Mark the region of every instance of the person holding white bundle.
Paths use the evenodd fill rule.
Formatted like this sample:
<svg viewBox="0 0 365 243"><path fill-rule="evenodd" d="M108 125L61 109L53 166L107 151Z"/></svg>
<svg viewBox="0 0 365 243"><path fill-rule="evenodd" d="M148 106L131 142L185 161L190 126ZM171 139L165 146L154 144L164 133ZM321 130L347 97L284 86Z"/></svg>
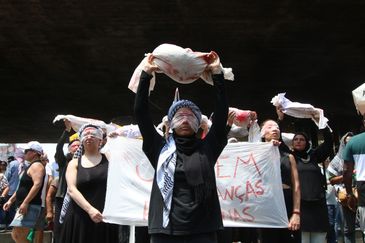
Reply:
<svg viewBox="0 0 365 243"><path fill-rule="evenodd" d="M227 143L226 128L228 109L225 93L223 76L218 55L212 51L206 71L210 71L216 92L216 107L212 125L205 139L199 139L196 135L201 123L201 113L199 108L192 102L188 100L178 100L171 105L168 114L168 123L173 132L166 139L157 132L153 125L148 106L148 97L151 75L158 67L153 64L153 56L148 54L148 59L142 71L135 102L135 114L143 139L143 150L156 172L154 178L150 201L148 225L152 243L179 242L213 243L217 242L217 231L222 230L223 226L215 179L214 166L218 157Z"/></svg>

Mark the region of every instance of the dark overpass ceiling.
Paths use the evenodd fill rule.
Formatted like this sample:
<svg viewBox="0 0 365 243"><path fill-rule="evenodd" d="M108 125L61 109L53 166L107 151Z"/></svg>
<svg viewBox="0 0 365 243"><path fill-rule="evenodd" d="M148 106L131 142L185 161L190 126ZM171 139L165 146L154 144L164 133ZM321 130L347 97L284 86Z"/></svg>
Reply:
<svg viewBox="0 0 365 243"><path fill-rule="evenodd" d="M150 52L161 43L171 43L201 51L215 50L220 56L224 66L233 68L236 80L227 84L230 106L258 111L260 120L271 117L276 118L274 109L270 102L271 98L279 92L286 92L289 99L323 108L334 129L341 132L359 127L360 123L352 100L351 91L365 81L365 2L361 0L254 1L239 0L235 1L194 1L78 0L59 0L55 1L39 0L13 0L0 2L0 60L1 98L0 142L22 142L33 140L55 143L63 126L51 124L56 114L69 114L100 119L108 123L114 118L132 115L134 95L127 87L130 77L145 53ZM156 124L166 112L171 102L175 88L179 86L182 97L194 100L207 115L213 110L212 88L200 80L190 85L179 85L160 74L157 78L157 84L151 96L151 107Z"/></svg>

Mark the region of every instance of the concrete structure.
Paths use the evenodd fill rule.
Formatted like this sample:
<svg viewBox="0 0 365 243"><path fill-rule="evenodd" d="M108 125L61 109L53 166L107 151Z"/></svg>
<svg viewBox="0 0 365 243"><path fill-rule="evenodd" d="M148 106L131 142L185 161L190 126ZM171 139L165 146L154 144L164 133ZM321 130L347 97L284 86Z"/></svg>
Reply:
<svg viewBox="0 0 365 243"><path fill-rule="evenodd" d="M325 110L325 114L333 123L333 128L341 133L360 127L360 120L356 113L350 92L365 81L365 14L365 2L358 0L341 1L337 0L279 1L175 1L96 0L84 1L5 1L0 7L0 77L1 81L0 98L2 106L0 110L0 142L22 142L35 139L44 142L55 142L60 133L60 128L50 124L56 114L73 114L78 116L97 118L109 122L112 118L132 115L134 95L127 88L129 79L145 53L150 52L161 43L172 43L199 51L215 50L219 54L224 65L233 68L237 81L227 84L231 106L258 111L260 120L276 116L269 100L279 92L287 92L287 97L292 100L312 104ZM201 81L184 87L172 82L163 75L159 75L157 85L151 97L154 116L156 124L166 112L173 98L174 89L179 85L182 98L190 98L200 105L204 113L209 114L213 109L211 102L212 89Z"/></svg>

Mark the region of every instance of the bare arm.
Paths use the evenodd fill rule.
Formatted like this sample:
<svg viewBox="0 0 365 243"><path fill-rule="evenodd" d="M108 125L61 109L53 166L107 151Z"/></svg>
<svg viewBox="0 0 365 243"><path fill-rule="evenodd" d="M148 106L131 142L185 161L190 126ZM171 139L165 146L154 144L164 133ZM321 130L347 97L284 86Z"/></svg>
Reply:
<svg viewBox="0 0 365 243"><path fill-rule="evenodd" d="M301 193L300 188L299 177L297 169L297 166L295 158L291 153L289 157L291 168L292 189L293 193L293 212L289 222L289 229L292 230L299 230L300 226L300 207Z"/></svg>
<svg viewBox="0 0 365 243"><path fill-rule="evenodd" d="M354 162L346 161L344 161L344 168L343 177L343 181L345 185L347 196L347 202L348 206L351 210L356 211L356 199L353 194L352 189L352 178L354 167Z"/></svg>
<svg viewBox="0 0 365 243"><path fill-rule="evenodd" d="M40 163L33 163L29 168L27 172L32 179L33 183L33 185L25 198L19 208L19 213L26 215L28 207L29 204L37 194L42 187L45 173L45 169L43 165Z"/></svg>
<svg viewBox="0 0 365 243"><path fill-rule="evenodd" d="M51 185L47 193L46 200L46 208L47 212L46 217L47 221L52 221L54 216L53 213L53 200L56 194L57 190L57 188L56 187Z"/></svg>
<svg viewBox="0 0 365 243"><path fill-rule="evenodd" d="M84 211L88 213L91 219L96 223L101 222L102 220L102 214L88 202L77 188L76 186L77 174L77 166L78 162L77 159L72 159L68 165L66 172L66 179L68 187L68 192L71 197Z"/></svg>

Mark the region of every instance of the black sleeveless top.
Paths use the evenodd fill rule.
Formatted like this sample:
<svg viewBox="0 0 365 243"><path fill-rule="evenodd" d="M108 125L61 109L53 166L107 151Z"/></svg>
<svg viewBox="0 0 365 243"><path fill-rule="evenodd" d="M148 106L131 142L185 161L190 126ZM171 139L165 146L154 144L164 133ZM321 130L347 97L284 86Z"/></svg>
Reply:
<svg viewBox="0 0 365 243"><path fill-rule="evenodd" d="M280 152L280 162L281 174L282 184L285 184L291 187L292 187L291 170L291 166L289 158L289 154L282 152Z"/></svg>
<svg viewBox="0 0 365 243"><path fill-rule="evenodd" d="M29 169L32 165L29 165L24 171L21 177L19 182L19 186L16 193L16 205L19 206L21 205L31 189L33 185L33 181L32 179L27 173ZM42 204L41 193L42 195L42 188L44 185L44 181L45 173L44 173L42 181L42 186L39 190L35 196L29 203L29 204L40 205ZM35 161L31 164L37 163L41 163L43 165L40 161Z"/></svg>

